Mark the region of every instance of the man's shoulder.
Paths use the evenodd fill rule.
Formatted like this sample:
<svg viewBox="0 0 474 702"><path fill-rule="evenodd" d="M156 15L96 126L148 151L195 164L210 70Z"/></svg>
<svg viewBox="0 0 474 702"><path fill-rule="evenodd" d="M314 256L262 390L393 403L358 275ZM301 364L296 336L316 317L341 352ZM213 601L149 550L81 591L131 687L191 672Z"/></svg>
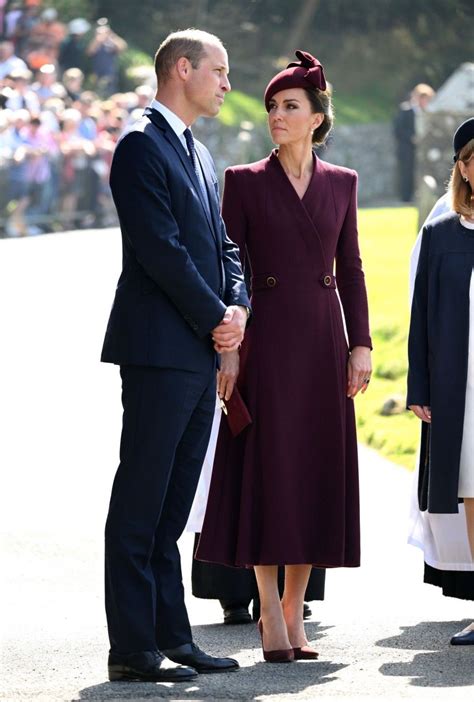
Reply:
<svg viewBox="0 0 474 702"><path fill-rule="evenodd" d="M160 161L167 152L168 146L161 131L145 116L143 116L126 127L118 139L115 150L114 159L115 161L117 156L128 154L132 156L139 156L142 158L147 156L154 157L158 157Z"/></svg>
<svg viewBox="0 0 474 702"><path fill-rule="evenodd" d="M121 134L117 143L118 144L133 135L140 134L146 137L154 140L160 136L160 131L154 127L146 115L144 115L137 120L130 123Z"/></svg>

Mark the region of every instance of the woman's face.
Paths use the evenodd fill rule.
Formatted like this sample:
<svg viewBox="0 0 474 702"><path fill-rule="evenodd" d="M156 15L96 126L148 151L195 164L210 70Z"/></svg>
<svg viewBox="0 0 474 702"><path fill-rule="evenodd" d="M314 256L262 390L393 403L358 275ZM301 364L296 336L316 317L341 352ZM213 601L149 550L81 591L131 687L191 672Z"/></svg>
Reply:
<svg viewBox="0 0 474 702"><path fill-rule="evenodd" d="M312 133L323 121L324 117L322 113L313 113L310 102L304 88L293 88L280 91L271 98L269 106L268 122L272 140L275 144L282 145L292 144L308 140L311 144Z"/></svg>

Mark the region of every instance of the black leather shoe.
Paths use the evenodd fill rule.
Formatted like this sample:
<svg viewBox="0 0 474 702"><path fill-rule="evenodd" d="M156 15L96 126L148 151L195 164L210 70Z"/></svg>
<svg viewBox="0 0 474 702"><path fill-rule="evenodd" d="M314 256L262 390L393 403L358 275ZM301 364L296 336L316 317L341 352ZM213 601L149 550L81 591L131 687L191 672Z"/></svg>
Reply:
<svg viewBox="0 0 474 702"><path fill-rule="evenodd" d="M168 659L160 652L146 651L130 654L118 654L110 651L108 661L108 673L110 681L168 682L184 682L196 678L198 674L194 668L178 665Z"/></svg>
<svg viewBox="0 0 474 702"><path fill-rule="evenodd" d="M227 607L223 609L224 620L224 624L228 625L232 625L243 624L251 623L252 619L250 614L247 608L243 606L237 606L235 607Z"/></svg>
<svg viewBox="0 0 474 702"><path fill-rule="evenodd" d="M163 651L168 658L177 663L194 668L199 673L216 673L233 672L239 668L239 664L235 659L229 658L220 658L211 656L202 651L195 643L188 643L172 649L167 649Z"/></svg>
<svg viewBox="0 0 474 702"><path fill-rule="evenodd" d="M303 610L303 618L304 620L309 619L312 615L312 611L309 605L305 602L304 601Z"/></svg>
<svg viewBox="0 0 474 702"><path fill-rule="evenodd" d="M474 630L470 630L466 631L462 631L457 633L452 637L450 641L451 645L474 645Z"/></svg>

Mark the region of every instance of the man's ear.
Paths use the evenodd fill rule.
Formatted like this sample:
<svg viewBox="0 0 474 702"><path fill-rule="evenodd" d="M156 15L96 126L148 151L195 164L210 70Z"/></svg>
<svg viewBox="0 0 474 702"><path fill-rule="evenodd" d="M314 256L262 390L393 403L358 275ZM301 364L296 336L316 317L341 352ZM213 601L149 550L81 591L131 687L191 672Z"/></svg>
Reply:
<svg viewBox="0 0 474 702"><path fill-rule="evenodd" d="M178 77L183 80L187 80L190 74L191 64L189 60L185 56L178 59L176 66L176 70Z"/></svg>

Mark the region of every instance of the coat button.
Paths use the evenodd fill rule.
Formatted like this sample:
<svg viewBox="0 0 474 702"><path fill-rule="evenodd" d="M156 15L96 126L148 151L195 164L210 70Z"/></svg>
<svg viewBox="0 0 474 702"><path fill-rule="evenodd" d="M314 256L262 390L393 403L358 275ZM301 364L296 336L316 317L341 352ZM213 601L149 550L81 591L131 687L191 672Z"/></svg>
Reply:
<svg viewBox="0 0 474 702"><path fill-rule="evenodd" d="M269 288L275 287L276 283L277 282L275 277L271 276L268 276L266 280L266 283Z"/></svg>
<svg viewBox="0 0 474 702"><path fill-rule="evenodd" d="M324 284L328 287L331 285L332 279L330 275L326 275L323 280Z"/></svg>

